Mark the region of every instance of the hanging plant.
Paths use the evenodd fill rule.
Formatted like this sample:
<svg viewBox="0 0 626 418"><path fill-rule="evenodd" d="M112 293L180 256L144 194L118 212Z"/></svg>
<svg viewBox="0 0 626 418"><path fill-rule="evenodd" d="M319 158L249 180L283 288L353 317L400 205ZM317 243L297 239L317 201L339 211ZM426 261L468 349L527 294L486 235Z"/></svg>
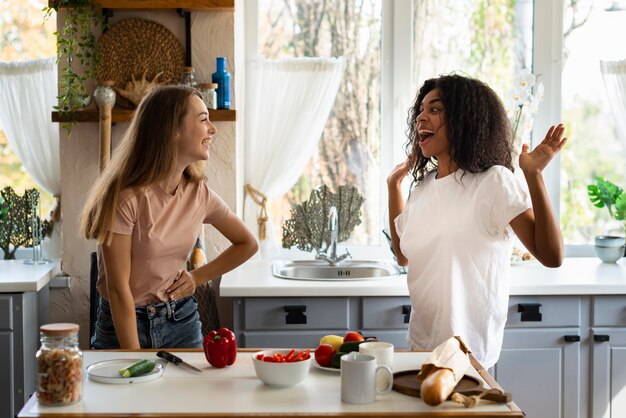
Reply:
<svg viewBox="0 0 626 418"><path fill-rule="evenodd" d="M107 22L100 6L89 0L56 0L50 2L48 6L43 9L45 18L49 18L52 14L62 8L67 10L61 27L54 33L57 38L57 63L63 64L59 85L58 105L53 108L59 112L59 118L64 121L63 126L67 131L69 136L73 127L78 123L72 113L89 105L90 96L85 86L86 81L94 79L95 70L99 60L99 55L96 38L92 30L100 26L101 30L106 30Z"/></svg>

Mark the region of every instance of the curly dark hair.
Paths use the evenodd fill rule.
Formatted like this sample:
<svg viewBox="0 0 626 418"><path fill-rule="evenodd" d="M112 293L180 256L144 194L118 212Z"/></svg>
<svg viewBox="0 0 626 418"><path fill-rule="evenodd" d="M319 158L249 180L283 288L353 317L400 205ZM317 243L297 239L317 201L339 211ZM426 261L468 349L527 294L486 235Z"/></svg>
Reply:
<svg viewBox="0 0 626 418"><path fill-rule="evenodd" d="M453 74L426 80L418 93L415 101L408 113L408 141L405 148L408 156L414 159L414 163L410 171L415 183L421 181L437 164L436 158L427 158L423 155L419 146L419 135L417 129L417 120L424 97L433 89L437 89L444 106L444 121L448 138L451 161L457 164L460 169L470 173L482 172L495 165L502 165L513 171L512 161L513 143L511 126L502 102L494 91L485 83L469 77Z"/></svg>

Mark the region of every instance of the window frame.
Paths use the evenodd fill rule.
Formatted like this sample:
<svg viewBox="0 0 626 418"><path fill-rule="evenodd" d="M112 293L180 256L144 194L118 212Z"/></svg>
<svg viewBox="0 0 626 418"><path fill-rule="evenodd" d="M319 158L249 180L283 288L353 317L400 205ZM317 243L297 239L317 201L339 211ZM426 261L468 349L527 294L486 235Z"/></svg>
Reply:
<svg viewBox="0 0 626 418"><path fill-rule="evenodd" d="M381 105L381 150L380 208L381 225L388 225L386 177L394 165L405 159L404 148L406 138L406 117L415 92L405 86L412 86L413 38L412 30L413 0L382 1L382 32ZM561 106L563 49L563 0L547 1L532 0L533 4L532 57L533 72L541 75L545 90L545 95L535 118L531 145L536 145L550 126L562 120ZM250 66L259 58L258 47L258 0L246 0L244 12L245 29L244 34L246 74L250 75ZM544 178L550 201L558 219L560 219L560 157L558 156L544 171ZM385 240L381 237L379 246L346 246L354 258L390 258L391 254ZM589 245L565 245L566 256L593 256L593 247ZM309 258L311 254L294 249L281 249L280 256L284 258ZM245 85L250 87L251 83L248 78ZM245 95L250 93L244 87Z"/></svg>

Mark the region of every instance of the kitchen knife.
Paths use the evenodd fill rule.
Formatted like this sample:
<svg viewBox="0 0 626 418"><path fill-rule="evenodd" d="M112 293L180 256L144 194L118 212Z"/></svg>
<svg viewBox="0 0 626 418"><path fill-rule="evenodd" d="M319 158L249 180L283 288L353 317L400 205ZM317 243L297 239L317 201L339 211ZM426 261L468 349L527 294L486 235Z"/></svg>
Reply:
<svg viewBox="0 0 626 418"><path fill-rule="evenodd" d="M201 370L188 363L184 361L180 358L167 351L161 350L156 353L157 356L161 358L178 366L183 366L195 371L202 373Z"/></svg>

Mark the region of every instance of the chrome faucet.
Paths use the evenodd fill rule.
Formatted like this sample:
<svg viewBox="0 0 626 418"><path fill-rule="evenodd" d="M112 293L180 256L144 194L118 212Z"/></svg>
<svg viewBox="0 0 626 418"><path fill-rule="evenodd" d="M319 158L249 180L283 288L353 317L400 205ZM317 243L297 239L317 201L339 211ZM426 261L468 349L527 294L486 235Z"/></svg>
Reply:
<svg viewBox="0 0 626 418"><path fill-rule="evenodd" d="M337 247L339 228L339 221L337 208L333 205L330 209L329 220L329 228L331 232L331 242L329 246L331 251L330 256L323 252L317 253L316 259L325 261L334 266L346 258L351 256L348 250L346 250L346 253L338 257L337 254Z"/></svg>

